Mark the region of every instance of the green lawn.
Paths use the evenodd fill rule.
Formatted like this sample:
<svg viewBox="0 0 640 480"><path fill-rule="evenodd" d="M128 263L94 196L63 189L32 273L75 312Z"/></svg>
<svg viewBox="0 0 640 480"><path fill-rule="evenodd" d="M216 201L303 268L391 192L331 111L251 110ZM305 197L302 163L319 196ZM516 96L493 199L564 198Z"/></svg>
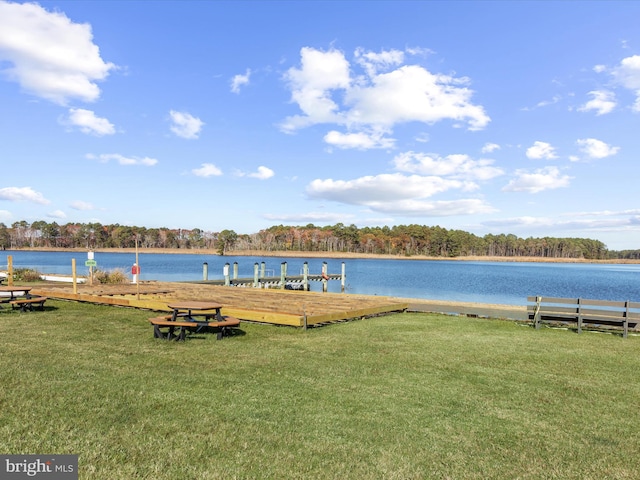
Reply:
<svg viewBox="0 0 640 480"><path fill-rule="evenodd" d="M397 479L638 479L640 435L640 337L545 329L538 330L512 322L423 314L396 314L307 330L242 323L242 334L216 341L215 335L197 335L183 343L155 340L147 320L154 312L49 300L45 312L22 313L5 308L0 310L0 452L15 454L79 454L80 479Z"/></svg>

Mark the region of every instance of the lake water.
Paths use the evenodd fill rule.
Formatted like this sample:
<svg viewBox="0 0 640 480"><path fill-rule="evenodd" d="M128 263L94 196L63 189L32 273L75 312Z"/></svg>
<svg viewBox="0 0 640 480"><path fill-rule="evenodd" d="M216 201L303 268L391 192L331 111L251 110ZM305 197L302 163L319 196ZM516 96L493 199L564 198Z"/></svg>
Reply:
<svg viewBox="0 0 640 480"><path fill-rule="evenodd" d="M287 258L275 257L219 256L192 254L157 254L139 253L139 261L141 269L140 280L176 281L203 280L203 263L208 263L208 279L223 279L223 265L238 263L239 277L253 277L254 264L265 262L267 276L279 276L282 262L287 261L287 275L301 275L304 261L308 263L310 274L320 274L323 262L327 263L329 273L339 274L344 261L346 272L346 293L511 305L525 305L527 296L535 295L594 299L640 301L640 265L552 263L441 261L408 260ZM0 270L7 270L8 256L12 256L14 268L32 268L42 273L71 275L72 258L76 259L77 275L87 275L86 253L70 252L42 252L2 251L0 255ZM102 270L121 269L129 273L135 260L134 253L94 253L98 268ZM329 291L339 292L341 287L339 281L329 281ZM321 290L320 282L311 282L311 290Z"/></svg>

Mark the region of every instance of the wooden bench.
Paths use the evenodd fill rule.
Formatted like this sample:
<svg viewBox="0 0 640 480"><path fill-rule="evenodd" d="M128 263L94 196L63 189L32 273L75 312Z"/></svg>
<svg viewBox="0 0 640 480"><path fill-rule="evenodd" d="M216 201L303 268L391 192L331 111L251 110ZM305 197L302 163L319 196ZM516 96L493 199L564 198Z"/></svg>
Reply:
<svg viewBox="0 0 640 480"><path fill-rule="evenodd" d="M19 309L24 312L29 311L33 311L34 307L38 306L40 310L44 310L44 304L48 297L38 296L28 298L11 300L9 303L11 304L13 309Z"/></svg>
<svg viewBox="0 0 640 480"><path fill-rule="evenodd" d="M154 338L163 338L169 340L183 341L186 337L187 332L193 331L199 329L212 329L217 331L217 339L219 340L230 334L230 329L240 325L240 320L233 317L225 316L223 321L200 322L188 321L172 321L172 315L156 317L148 319L154 328Z"/></svg>
<svg viewBox="0 0 640 480"><path fill-rule="evenodd" d="M635 329L640 326L640 302L620 301L612 301L568 298L546 297L527 297L528 304L527 309L529 320L533 321L537 330L541 323L569 324L576 323L578 333L582 333L582 328L585 324L601 329L622 329L623 337L627 339L629 328Z"/></svg>

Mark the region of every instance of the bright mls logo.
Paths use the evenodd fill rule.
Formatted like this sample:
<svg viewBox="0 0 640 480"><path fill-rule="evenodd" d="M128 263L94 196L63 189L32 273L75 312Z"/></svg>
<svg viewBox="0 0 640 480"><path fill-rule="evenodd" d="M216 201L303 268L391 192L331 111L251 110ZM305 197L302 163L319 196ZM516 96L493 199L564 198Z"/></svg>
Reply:
<svg viewBox="0 0 640 480"><path fill-rule="evenodd" d="M0 478L9 480L16 479L44 478L48 480L78 480L78 455L0 455Z"/></svg>

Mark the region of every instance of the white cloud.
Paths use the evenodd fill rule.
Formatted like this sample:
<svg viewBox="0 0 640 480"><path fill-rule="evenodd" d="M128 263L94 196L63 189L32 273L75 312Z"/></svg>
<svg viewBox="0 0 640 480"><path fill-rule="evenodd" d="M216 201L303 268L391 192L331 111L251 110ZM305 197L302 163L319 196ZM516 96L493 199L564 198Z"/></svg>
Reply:
<svg viewBox="0 0 640 480"><path fill-rule="evenodd" d="M618 66L613 69L612 74L616 81L624 87L632 91L637 96L633 106L633 110L640 113L640 55L634 55L623 59Z"/></svg>
<svg viewBox="0 0 640 480"><path fill-rule="evenodd" d="M12 216L11 212L10 212L6 210L0 210L0 222L6 222L11 220Z"/></svg>
<svg viewBox="0 0 640 480"><path fill-rule="evenodd" d="M557 217L533 217L527 216L499 219L483 222L483 225L490 227L513 228L524 227L529 233L533 229L541 229L552 230L556 232L560 229L569 231L576 230L606 231L612 228L618 229L622 228L624 229L637 228L638 224L637 212L619 211L621 212L570 212ZM565 217L569 217L568 221Z"/></svg>
<svg viewBox="0 0 640 480"><path fill-rule="evenodd" d="M327 179L316 179L307 186L307 193L310 197L348 204L365 206L372 210L389 214L416 216L439 216L482 213L494 210L479 199L463 199L451 201L424 201L424 199L443 192L454 189L459 189L463 190L468 187L468 183L457 180L449 180L433 176L429 176L393 174L384 174L376 176L367 176L348 181Z"/></svg>
<svg viewBox="0 0 640 480"><path fill-rule="evenodd" d="M495 143L487 143L481 148L481 153L491 153L502 148L499 145Z"/></svg>
<svg viewBox="0 0 640 480"><path fill-rule="evenodd" d="M362 48L357 48L354 54L357 63L363 67L369 77L373 77L381 70L387 71L391 68L401 64L404 62L404 52L395 49L378 53L366 51Z"/></svg>
<svg viewBox="0 0 640 480"><path fill-rule="evenodd" d="M497 227L513 227L517 226L538 227L549 226L553 224L553 220L545 217L539 217L524 216L520 217L516 217L493 220L483 222L483 225Z"/></svg>
<svg viewBox="0 0 640 480"><path fill-rule="evenodd" d="M240 88L243 86L248 85L250 80L251 70L247 69L244 75L239 74L234 76L231 81L231 91L236 94L240 93Z"/></svg>
<svg viewBox="0 0 640 480"><path fill-rule="evenodd" d="M84 211L93 210L94 208L93 204L89 203L90 202L78 201L74 201L69 205L71 209Z"/></svg>
<svg viewBox="0 0 640 480"><path fill-rule="evenodd" d="M618 66L613 69L613 75L623 87L635 91L640 90L640 55L634 55L623 59Z"/></svg>
<svg viewBox="0 0 640 480"><path fill-rule="evenodd" d="M555 148L548 143L539 141L535 141L533 146L529 147L526 152L526 156L530 159L553 159L557 158L555 152Z"/></svg>
<svg viewBox="0 0 640 480"><path fill-rule="evenodd" d="M133 165L154 166L158 163L157 159L146 157L126 157L120 154L103 154L97 155L91 154L87 154L85 158L93 160L98 160L103 163L107 163L111 161L114 161L122 165L128 166Z"/></svg>
<svg viewBox="0 0 640 480"><path fill-rule="evenodd" d="M170 113L172 124L170 128L173 133L182 138L189 139L197 139L204 124L204 122L188 113L171 110Z"/></svg>
<svg viewBox="0 0 640 480"><path fill-rule="evenodd" d="M467 88L468 80L464 78L458 78L432 73L418 65L405 65L393 71L377 75L365 84L358 84L346 92L345 104L351 107L346 113L347 121L351 124L373 125L379 128L390 128L397 123L420 122L431 124L447 119L467 123L470 130L479 130L485 127L490 121L483 108L470 102L472 91Z"/></svg>
<svg viewBox="0 0 640 480"><path fill-rule="evenodd" d="M455 154L444 157L440 157L436 155L411 152L407 152L399 155L394 158L393 162L396 169L403 172L425 175L450 176L454 178L477 180L487 180L504 174L504 170L493 166L494 161L488 159L474 160L467 155L461 154Z"/></svg>
<svg viewBox="0 0 640 480"><path fill-rule="evenodd" d="M90 24L74 23L62 12L49 12L36 3L12 3L1 1L0 6L0 63L10 65L1 72L10 80L19 83L23 90L29 93L61 105L66 105L70 99L78 99L82 101L95 101L101 94L96 82L105 79L115 66L102 60L99 49L94 43Z"/></svg>
<svg viewBox="0 0 640 480"><path fill-rule="evenodd" d="M270 178L274 176L275 174L273 170L267 167L263 166L259 166L256 172L245 172L238 170L234 172L234 175L241 177L247 177L256 178L261 180L265 180Z"/></svg>
<svg viewBox="0 0 640 480"><path fill-rule="evenodd" d="M565 175L561 175L560 170L556 167L551 166L541 169L539 169L532 173L525 170L515 170L516 178L510 181L502 190L508 192L519 192L538 193L545 190L555 189L564 187L568 187L571 177Z"/></svg>
<svg viewBox="0 0 640 480"><path fill-rule="evenodd" d="M318 179L312 181L307 188L307 192L311 197L320 198L352 204L365 205L382 202L392 202L399 199L424 198L452 189L459 189L463 187L463 182L456 180L447 180L433 176L429 176L393 174L383 174L375 176L367 176L348 181L328 179L324 180Z"/></svg>
<svg viewBox="0 0 640 480"><path fill-rule="evenodd" d="M30 187L6 187L4 188L0 188L0 200L6 200L15 202L24 201L45 205L51 203L48 199L44 198L41 192L37 192Z"/></svg>
<svg viewBox="0 0 640 480"><path fill-rule="evenodd" d="M267 167L263 166L259 166L257 170L257 172L255 172L248 174L249 177L256 178L261 180L265 180L274 176L274 174L275 174L273 170Z"/></svg>
<svg viewBox="0 0 640 480"><path fill-rule="evenodd" d="M203 163L200 168L190 171L195 175L201 177L221 176L223 174L221 170L213 164L209 163Z"/></svg>
<svg viewBox="0 0 640 480"><path fill-rule="evenodd" d="M550 100L545 100L541 101L536 104L536 108L546 107L547 106L556 104L562 100L562 97L558 95L554 95Z"/></svg>
<svg viewBox="0 0 640 480"><path fill-rule="evenodd" d="M351 136L360 132L382 132L391 133L394 124L410 122L420 122L431 124L447 119L466 124L471 131L484 128L490 120L482 107L471 103L472 92L468 87L468 79L432 73L418 65L400 65L404 60L403 53L395 50L377 53L366 52L361 49L356 50L356 65L351 65L342 52L332 49L326 52L306 47L301 50L301 66L290 68L284 76L291 91L291 99L300 109L302 114L288 117L281 125L283 131L291 133L298 129L318 124L329 123L344 126L351 132L340 137L332 132L330 136L342 149L352 144L357 148L362 148L367 143ZM364 74L352 76L352 68L359 65L364 68ZM372 148L378 148L378 144L374 142Z"/></svg>
<svg viewBox="0 0 640 480"><path fill-rule="evenodd" d="M68 118L63 122L67 125L79 127L82 132L86 134L92 134L98 136L111 135L115 133L115 127L107 119L103 118L97 117L93 111L77 108L70 108Z"/></svg>
<svg viewBox="0 0 640 480"><path fill-rule="evenodd" d="M619 151L620 147L614 147L609 145L602 141L592 138L585 139L580 139L575 142L580 148L580 150L590 158L595 159L600 159L615 155Z"/></svg>
<svg viewBox="0 0 640 480"><path fill-rule="evenodd" d="M304 46L301 50L301 69L292 68L287 71L284 78L288 83L292 93L292 101L296 103L305 115L288 117L282 127L283 131L291 132L318 123L341 123L338 112L340 106L332 100L330 93L334 90L345 90L349 88L351 81L349 70L349 64L341 52L334 50L324 52Z"/></svg>
<svg viewBox="0 0 640 480"><path fill-rule="evenodd" d="M375 149L389 149L395 147L395 139L384 137L382 132L370 134L365 132L349 133L343 133L333 130L325 134L324 141L330 145L342 149L348 149L352 148L362 150Z"/></svg>
<svg viewBox="0 0 640 480"><path fill-rule="evenodd" d="M593 98L577 109L580 111L587 112L592 110L596 112L596 115L601 115L609 113L616 107L615 94L612 92L604 90L588 92Z"/></svg>
<svg viewBox="0 0 640 480"><path fill-rule="evenodd" d="M436 217L460 215L473 215L491 213L496 210L479 199L459 199L461 200L439 201L401 200L394 202L375 204L369 205L371 209L383 213L404 216L423 216Z"/></svg>
<svg viewBox="0 0 640 480"><path fill-rule="evenodd" d="M65 213L61 210L56 210L54 211L47 214L48 218L64 219L67 217Z"/></svg>

